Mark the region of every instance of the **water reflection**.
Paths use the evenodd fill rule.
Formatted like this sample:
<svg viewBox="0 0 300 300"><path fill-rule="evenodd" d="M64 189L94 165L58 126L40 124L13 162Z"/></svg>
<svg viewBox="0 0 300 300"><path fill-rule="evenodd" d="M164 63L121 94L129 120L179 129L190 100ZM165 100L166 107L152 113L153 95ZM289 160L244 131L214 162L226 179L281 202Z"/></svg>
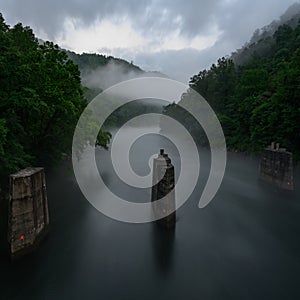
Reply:
<svg viewBox="0 0 300 300"><path fill-rule="evenodd" d="M131 299L231 299L300 299L299 283L300 273L300 220L300 168L295 170L295 191L289 192L279 190L258 180L258 159L234 153L229 153L227 171L222 185L217 195L207 208L200 210L197 205L208 175L210 162L206 149L201 149L201 174L199 184L189 200L177 212L177 221L175 230L167 230L155 224L128 224L112 220L95 210L84 198L71 174L65 171L66 165L52 173L47 172L47 186L50 212L51 230L49 235L36 252L13 265L8 262L5 250L7 217L0 216L0 299ZM150 191L136 191L120 185L111 169L107 167L107 151L99 151L98 158L104 170L103 174L105 182L130 201L137 199L142 203L150 200ZM148 140L137 142L134 153L137 160L146 163L136 165L136 169L143 166L148 167L148 156L153 149L157 152L160 146L170 153L178 175L180 162L175 153L162 142L156 142L150 135ZM1 211L8 210L2 204Z"/></svg>
<svg viewBox="0 0 300 300"><path fill-rule="evenodd" d="M175 237L176 231L176 227L170 228L164 228L163 226L153 222L152 231L152 240L153 248L154 260L156 267L161 273L166 274L170 273L172 270L174 255Z"/></svg>

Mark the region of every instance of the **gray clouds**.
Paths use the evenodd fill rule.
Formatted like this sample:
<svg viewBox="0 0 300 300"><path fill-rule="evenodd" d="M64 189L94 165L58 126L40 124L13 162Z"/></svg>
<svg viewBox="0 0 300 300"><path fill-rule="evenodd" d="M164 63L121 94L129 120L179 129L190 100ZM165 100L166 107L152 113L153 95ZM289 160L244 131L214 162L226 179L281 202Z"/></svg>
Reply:
<svg viewBox="0 0 300 300"><path fill-rule="evenodd" d="M213 25L217 25L221 30L236 29L241 30L237 33L243 34L243 30L256 23L260 24L268 22L277 17L294 1L290 0L283 1L279 0L267 0L263 1L255 0L250 1L248 0L192 0L188 1L178 0L101 0L87 0L83 1L77 0L53 0L49 1L37 0L0 0L1 10L5 13L5 17L12 22L16 22L20 21L43 30L52 38L61 31L65 18L72 18L82 21L82 26L86 26L92 23L97 19L112 18L118 19L129 18L132 22L136 30L140 30L145 34L155 34L165 33L178 28L181 34L191 37L207 32Z"/></svg>
<svg viewBox="0 0 300 300"><path fill-rule="evenodd" d="M214 13L224 0L208 0L202 1L192 0L188 2L180 0L126 0L128 1L120 0L87 0L83 1L75 0L54 0L50 1L36 0L0 0L1 10L5 13L5 17L12 22L16 22L21 21L32 26L41 28L52 38L60 31L66 18L72 18L80 20L84 26L93 23L95 19L112 18L118 19L127 18L131 19L136 30L141 30L144 34L165 33L178 27L181 33L190 36L194 36L206 30L215 19Z"/></svg>
<svg viewBox="0 0 300 300"><path fill-rule="evenodd" d="M230 53L244 44L251 36L255 29L263 26L278 18L296 0L192 0L188 1L178 0L87 0L83 1L77 0L54 0L50 1L36 0L0 0L0 9L8 23L13 24L20 21L25 25L30 25L37 34L43 32L52 40L56 41L57 37L68 34L64 28L66 19L76 20L76 26L81 29L93 25L96 21L111 20L122 27L123 20L130 20L131 27L148 41L146 46L139 51L130 48L124 49L110 49L111 55L120 56L128 60L132 60L143 68L162 71L172 77L187 82L188 78L220 57ZM205 50L193 49L188 49L188 46L181 49L172 50L167 48L156 51L147 51L147 46L156 45L176 31L180 37L186 40L198 37L206 37L211 35L216 28L220 34L213 45L208 45ZM85 52L94 52L94 50L86 48ZM102 44L97 49L104 48L106 44Z"/></svg>

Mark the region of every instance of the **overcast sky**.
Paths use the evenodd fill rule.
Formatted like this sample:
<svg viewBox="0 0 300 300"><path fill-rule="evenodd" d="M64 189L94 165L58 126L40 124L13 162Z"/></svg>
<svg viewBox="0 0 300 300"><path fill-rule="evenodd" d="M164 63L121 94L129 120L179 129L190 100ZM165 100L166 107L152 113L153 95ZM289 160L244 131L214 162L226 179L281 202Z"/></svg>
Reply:
<svg viewBox="0 0 300 300"><path fill-rule="evenodd" d="M20 22L33 28L36 35L42 39L54 41L62 47L79 53L86 52L109 54L132 61L143 69L160 71L173 78L187 83L190 77L211 64L219 57L229 54L249 40L255 29L263 27L284 13L287 8L298 0L112 0L13 0L0 0L0 11L8 24L13 25Z"/></svg>

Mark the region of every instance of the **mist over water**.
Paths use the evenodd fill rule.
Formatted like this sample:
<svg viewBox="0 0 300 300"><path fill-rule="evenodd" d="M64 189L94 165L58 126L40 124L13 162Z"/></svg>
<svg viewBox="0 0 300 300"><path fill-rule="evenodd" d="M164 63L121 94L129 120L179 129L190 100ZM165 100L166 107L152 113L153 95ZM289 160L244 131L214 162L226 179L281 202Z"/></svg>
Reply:
<svg viewBox="0 0 300 300"><path fill-rule="evenodd" d="M47 185L51 226L49 235L36 252L13 264L8 263L5 249L0 249L0 278L2 299L298 299L300 295L299 281L300 275L300 228L299 215L300 211L299 168L295 171L295 191L291 192L283 191L258 181L258 158L229 152L226 173L221 187L213 201L204 209L198 209L198 203L209 173L210 155L207 149L199 148L201 168L197 186L189 199L177 212L177 223L174 231L164 231L153 223L141 224L131 224L115 221L103 215L93 208L81 193L72 174L71 164L64 164L47 174ZM144 175L149 172L149 157L164 148L171 158L175 168L175 175L177 179L181 169L180 159L177 149L169 140L150 133L142 137L133 144L130 155L131 166L137 174ZM132 188L122 182L114 172L110 159L110 152L97 148L96 157L98 166L106 184L116 193L134 202L150 202L150 189ZM6 240L4 223L1 219L1 241Z"/></svg>

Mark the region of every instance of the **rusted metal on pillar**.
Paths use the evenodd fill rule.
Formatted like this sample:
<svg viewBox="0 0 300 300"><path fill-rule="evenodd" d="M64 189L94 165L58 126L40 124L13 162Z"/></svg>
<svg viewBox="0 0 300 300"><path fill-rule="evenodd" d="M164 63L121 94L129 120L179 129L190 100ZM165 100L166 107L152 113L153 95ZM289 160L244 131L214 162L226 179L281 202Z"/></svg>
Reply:
<svg viewBox="0 0 300 300"><path fill-rule="evenodd" d="M47 197L44 168L28 168L18 172L10 176L9 207L8 239L11 257L13 259L33 250L38 244L48 231L49 218Z"/></svg>
<svg viewBox="0 0 300 300"><path fill-rule="evenodd" d="M153 175L152 198L152 205L155 216L158 218L157 222L167 228L174 228L176 223L175 188L174 167L171 162L171 159L167 156L169 155L164 153L164 149L160 149L160 152L157 158L154 158L153 165ZM162 201L156 201L163 198L165 199ZM158 179L161 178L161 180Z"/></svg>
<svg viewBox="0 0 300 300"><path fill-rule="evenodd" d="M280 148L278 143L275 144L273 141L270 146L266 148L262 154L260 164L260 179L273 184L283 189L289 190L293 190L294 186L293 185L293 164L292 153L285 150L285 148Z"/></svg>

